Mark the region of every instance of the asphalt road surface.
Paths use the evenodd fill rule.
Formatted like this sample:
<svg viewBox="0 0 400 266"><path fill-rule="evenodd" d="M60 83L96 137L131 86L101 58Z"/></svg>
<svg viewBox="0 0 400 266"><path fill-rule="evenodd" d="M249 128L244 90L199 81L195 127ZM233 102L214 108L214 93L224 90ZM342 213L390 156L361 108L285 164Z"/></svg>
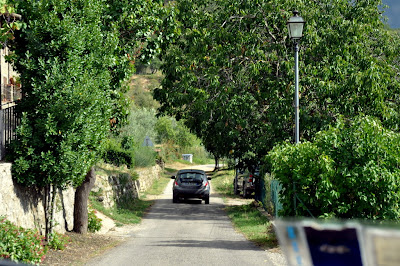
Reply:
<svg viewBox="0 0 400 266"><path fill-rule="evenodd" d="M231 222L224 211L224 204L222 199L214 194L210 195L210 205L205 205L203 200L190 200L179 203L172 203L172 180L167 187L162 197L158 199L140 225L123 244L111 250L107 253L90 261L87 265L175 265L242 265L286 265L284 257L280 254L262 250L247 240L242 234L235 232Z"/></svg>

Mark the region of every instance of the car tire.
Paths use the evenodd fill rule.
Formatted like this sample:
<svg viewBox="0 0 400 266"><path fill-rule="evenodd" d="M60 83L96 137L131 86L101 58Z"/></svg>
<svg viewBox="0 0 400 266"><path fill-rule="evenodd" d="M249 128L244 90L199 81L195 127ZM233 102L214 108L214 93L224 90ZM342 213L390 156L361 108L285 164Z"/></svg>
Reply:
<svg viewBox="0 0 400 266"><path fill-rule="evenodd" d="M204 199L205 203L205 204L209 204L209 196L208 196Z"/></svg>
<svg viewBox="0 0 400 266"><path fill-rule="evenodd" d="M240 194L239 193L238 185L236 180L234 180L234 194L236 195Z"/></svg>
<svg viewBox="0 0 400 266"><path fill-rule="evenodd" d="M173 203L178 203L178 198L175 196L173 196Z"/></svg>

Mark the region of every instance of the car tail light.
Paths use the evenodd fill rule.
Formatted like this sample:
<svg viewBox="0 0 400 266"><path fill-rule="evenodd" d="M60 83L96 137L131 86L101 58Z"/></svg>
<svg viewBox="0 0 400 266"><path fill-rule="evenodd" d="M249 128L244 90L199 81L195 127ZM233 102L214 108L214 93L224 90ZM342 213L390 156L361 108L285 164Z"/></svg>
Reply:
<svg viewBox="0 0 400 266"><path fill-rule="evenodd" d="M178 186L178 183L175 179L175 185Z"/></svg>
<svg viewBox="0 0 400 266"><path fill-rule="evenodd" d="M209 184L208 180L204 185L204 187L207 187Z"/></svg>

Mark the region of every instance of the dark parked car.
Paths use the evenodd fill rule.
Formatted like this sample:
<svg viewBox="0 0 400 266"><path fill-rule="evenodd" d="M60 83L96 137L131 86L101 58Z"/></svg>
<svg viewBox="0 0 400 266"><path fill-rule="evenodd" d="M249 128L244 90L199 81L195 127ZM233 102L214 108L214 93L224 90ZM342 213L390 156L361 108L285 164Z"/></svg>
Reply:
<svg viewBox="0 0 400 266"><path fill-rule="evenodd" d="M253 192L255 192L257 179L259 178L259 169L258 167L253 170L245 169L247 170L237 169L236 170L233 187L234 185L234 193L235 195L239 195L240 191L242 192L242 197L247 198L251 197Z"/></svg>
<svg viewBox="0 0 400 266"><path fill-rule="evenodd" d="M212 178L207 177L205 171L201 170L193 170L185 169L178 171L176 176L173 176L170 178L175 179L173 186L173 203L177 203L180 198L196 198L204 200L205 204L209 204L210 190L210 184L209 180Z"/></svg>

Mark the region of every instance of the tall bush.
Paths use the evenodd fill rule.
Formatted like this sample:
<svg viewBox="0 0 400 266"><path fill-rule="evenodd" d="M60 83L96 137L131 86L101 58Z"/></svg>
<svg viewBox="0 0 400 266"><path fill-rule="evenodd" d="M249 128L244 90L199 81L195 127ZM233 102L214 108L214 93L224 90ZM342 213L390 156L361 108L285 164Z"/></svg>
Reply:
<svg viewBox="0 0 400 266"><path fill-rule="evenodd" d="M24 96L16 108L16 112L21 118L21 123L17 130L17 140L10 147L10 158L13 162L13 175L17 181L29 186L34 185L47 188L48 199L46 214L46 235L51 235L56 189L70 185L79 186L75 195L74 222L74 231L85 233L87 228L87 201L90 185L94 182L93 166L99 158L104 148L103 144L109 135L110 129L115 130L126 118L126 102L123 96L125 79L132 73L132 66L137 57L150 58L159 50L156 35L160 33L158 30L167 9L163 7L163 1L50 0L10 0L16 7L16 12L22 15L24 26L21 31L17 32L12 42L8 42L14 52L12 59L15 67L21 75ZM152 47L144 43L153 38Z"/></svg>
<svg viewBox="0 0 400 266"><path fill-rule="evenodd" d="M14 160L13 175L21 184L42 186L53 184L61 187L65 185L79 185L83 180L90 167L94 164L102 147L102 141L107 138L110 126L110 120L113 116L113 94L117 94L117 89L113 88L111 82L113 72L109 70L117 65L115 52L118 41L115 32L102 30L102 14L105 8L104 2L99 0L94 1L82 0L72 2L68 1L32 1L16 1L18 10L22 15L26 25L16 36L13 46L15 53L14 65L21 74L24 96L16 108L17 114L23 118L17 132L18 141L13 142L10 159Z"/></svg>
<svg viewBox="0 0 400 266"><path fill-rule="evenodd" d="M283 205L283 209L280 214L284 216L303 216L328 217L374 219L399 219L400 212L399 208L400 192L400 134L386 129L381 124L377 119L368 116L364 117L360 116L352 121L339 119L335 125L326 130L318 133L313 142L304 142L297 145L286 143L276 146L266 157L273 175L281 182L283 189L280 195L280 199Z"/></svg>

